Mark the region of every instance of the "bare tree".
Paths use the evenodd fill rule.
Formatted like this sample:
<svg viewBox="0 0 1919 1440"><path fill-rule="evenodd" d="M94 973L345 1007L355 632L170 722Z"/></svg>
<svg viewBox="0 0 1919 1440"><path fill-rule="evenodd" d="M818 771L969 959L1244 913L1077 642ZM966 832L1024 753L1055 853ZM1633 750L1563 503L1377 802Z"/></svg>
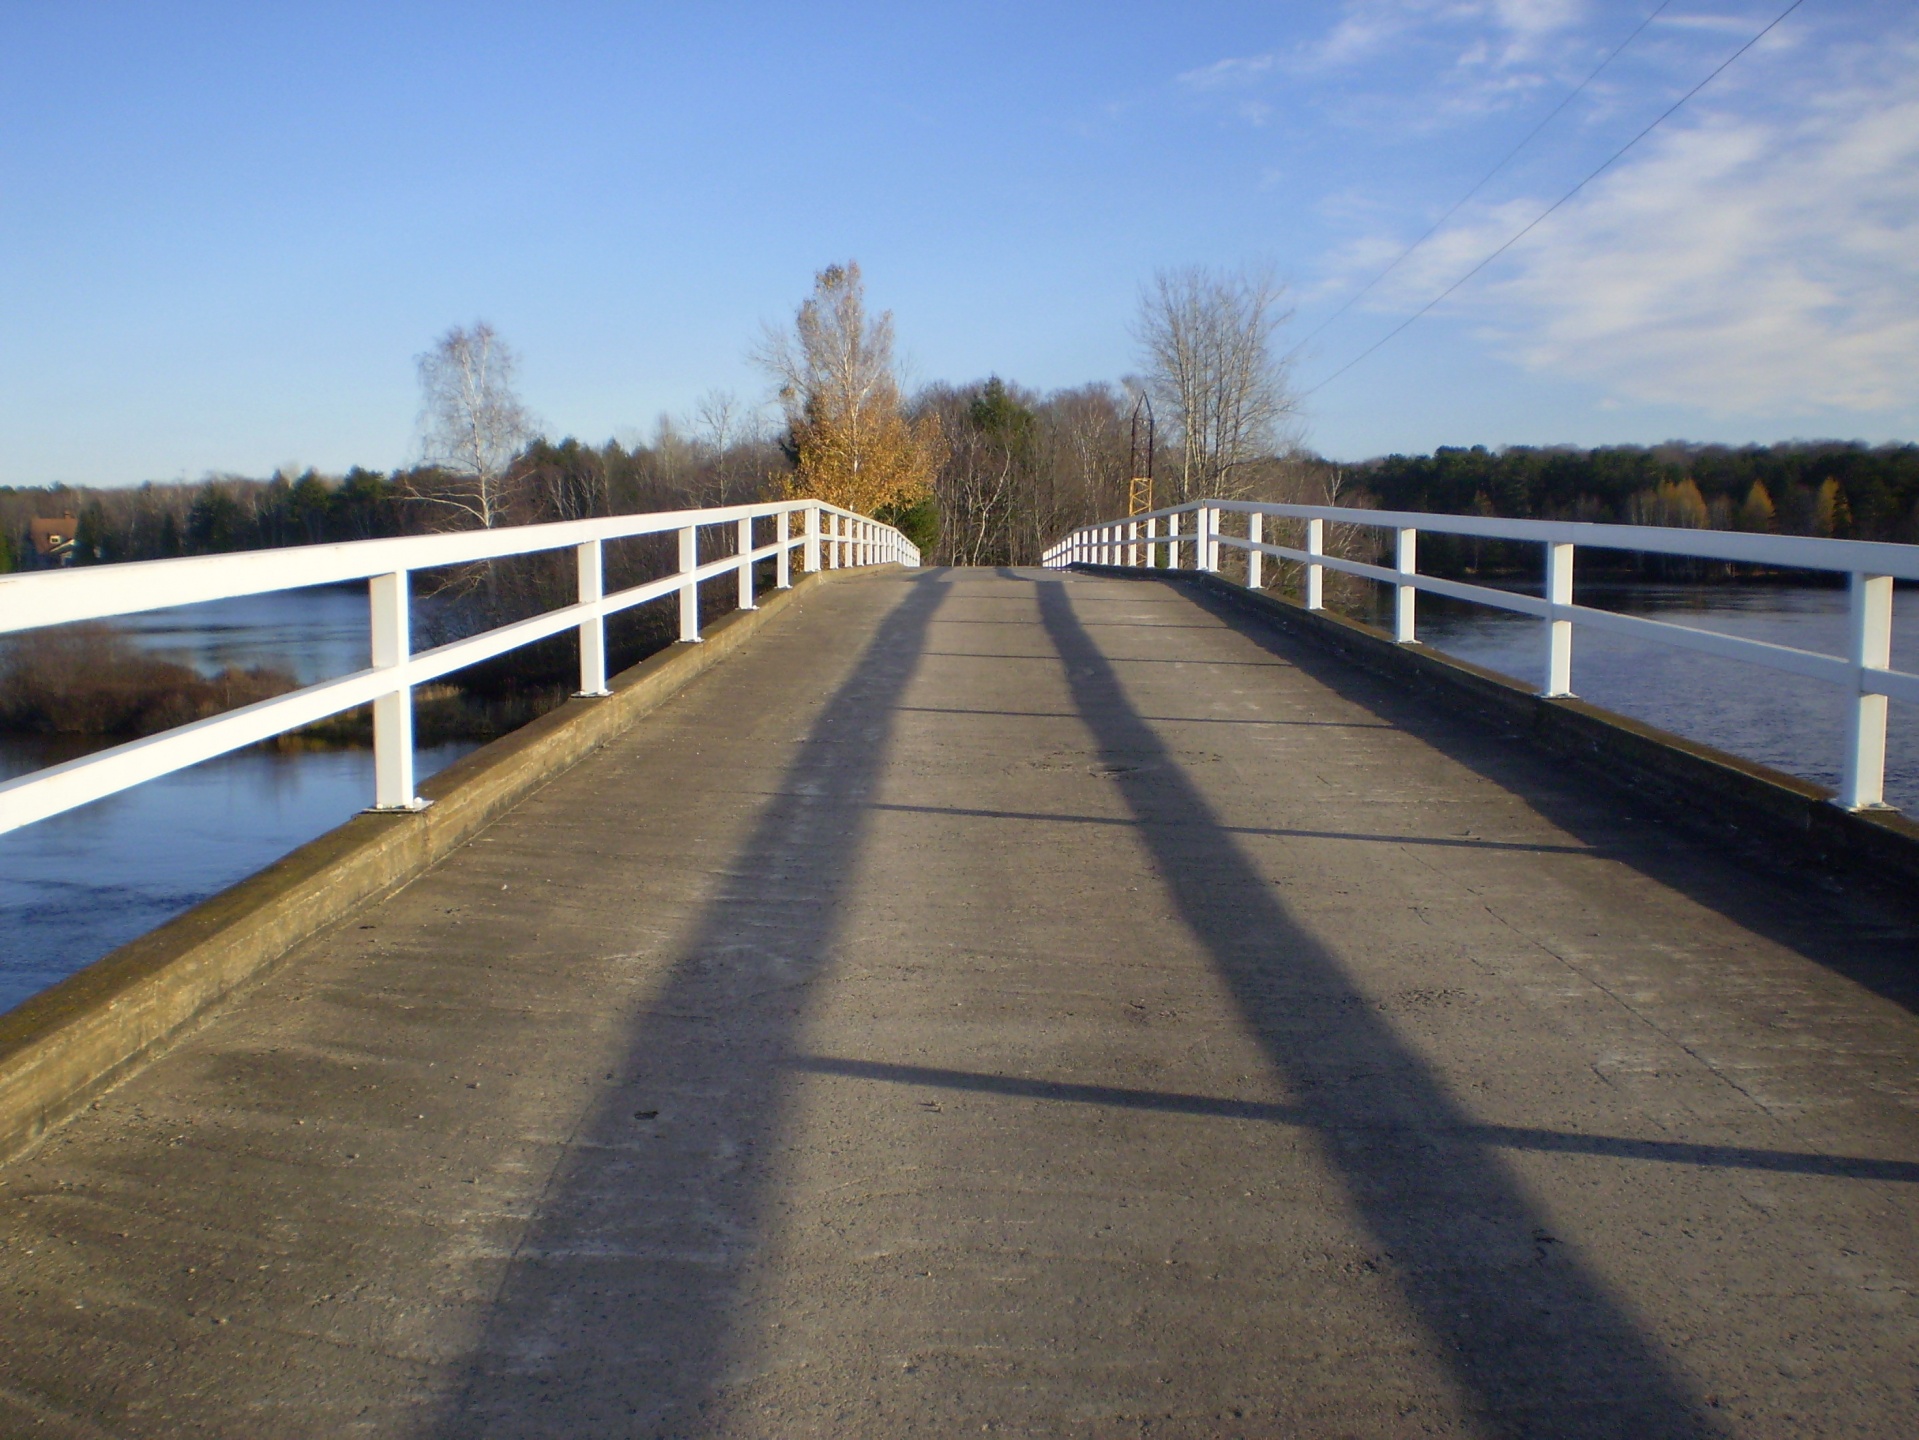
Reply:
<svg viewBox="0 0 1919 1440"><path fill-rule="evenodd" d="M1297 410L1285 364L1272 356L1272 337L1292 313L1283 306L1283 290L1267 271L1251 270L1226 272L1195 266L1159 272L1142 292L1135 334L1144 351L1147 383L1171 429L1178 460L1170 502L1240 493L1242 468L1273 453L1282 444L1284 424Z"/></svg>
<svg viewBox="0 0 1919 1440"><path fill-rule="evenodd" d="M747 417L738 396L730 390L713 389L705 393L696 401L693 414L702 445L708 452L712 475L712 487L703 486L703 498L710 496L709 503L732 504L736 487L737 450L747 428Z"/></svg>
<svg viewBox="0 0 1919 1440"><path fill-rule="evenodd" d="M410 497L467 516L486 529L503 523L508 500L507 484L513 460L536 434L534 422L513 388L518 358L487 322L478 320L470 329L455 326L417 360L422 393L422 459L431 469L409 484Z"/></svg>

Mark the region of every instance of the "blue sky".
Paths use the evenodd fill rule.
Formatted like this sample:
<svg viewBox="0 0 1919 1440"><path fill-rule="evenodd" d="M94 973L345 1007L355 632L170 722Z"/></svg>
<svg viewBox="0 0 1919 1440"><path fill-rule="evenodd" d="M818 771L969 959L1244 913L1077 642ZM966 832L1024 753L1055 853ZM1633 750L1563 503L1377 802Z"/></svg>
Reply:
<svg viewBox="0 0 1919 1440"><path fill-rule="evenodd" d="M910 380L1006 377L1040 389L1119 377L1138 367L1130 327L1141 283L1159 266L1266 264L1292 289L1296 343L1450 206L1658 3L1651 0L1365 0L1312 4L526 5L59 5L0 1L0 483L102 483L408 462L417 449L415 357L451 325L488 318L520 352L523 395L555 435L630 436L717 389L765 398L745 355L763 323L787 317L821 265L856 256L875 304L893 310ZM1903 0L1812 0L1625 160L1404 336L1321 390L1313 387L1535 215L1783 8L1785 0L1678 0L1450 225L1297 355L1305 442L1336 458L1464 444L1919 436L1919 10Z"/></svg>

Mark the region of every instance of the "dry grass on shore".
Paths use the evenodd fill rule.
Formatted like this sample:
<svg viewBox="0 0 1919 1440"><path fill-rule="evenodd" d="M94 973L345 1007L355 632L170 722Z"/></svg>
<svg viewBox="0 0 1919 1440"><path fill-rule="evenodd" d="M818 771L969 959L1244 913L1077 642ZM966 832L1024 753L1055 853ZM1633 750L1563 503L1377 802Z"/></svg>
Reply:
<svg viewBox="0 0 1919 1440"><path fill-rule="evenodd" d="M77 624L17 636L0 643L0 733L136 738L209 717L299 688L296 675L274 666L230 667L208 677L189 666L143 652L109 625ZM565 700L564 685L530 686L487 696L474 695L453 683L420 686L415 692L415 742L426 746L456 740L486 740L505 734ZM282 750L371 745L371 712L363 706L268 741Z"/></svg>
<svg viewBox="0 0 1919 1440"><path fill-rule="evenodd" d="M142 652L107 625L77 624L16 636L0 648L0 730L39 734L89 734L138 737L202 719L297 688L297 679L290 672L270 667L230 667L208 677L186 665Z"/></svg>

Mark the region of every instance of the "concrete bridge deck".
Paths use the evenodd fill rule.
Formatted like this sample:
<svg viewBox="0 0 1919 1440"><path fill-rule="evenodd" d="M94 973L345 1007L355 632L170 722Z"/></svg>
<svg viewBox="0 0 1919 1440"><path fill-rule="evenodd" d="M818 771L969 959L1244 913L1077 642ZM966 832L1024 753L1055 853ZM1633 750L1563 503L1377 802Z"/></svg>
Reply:
<svg viewBox="0 0 1919 1440"><path fill-rule="evenodd" d="M806 592L747 649L392 899L321 939L0 1177L0 1433L69 1436L1231 1435L1906 1436L1919 1434L1919 1046L1912 932L1855 895L1753 875L1478 723L1448 718L1165 584L1075 575L936 571L868 577Z"/></svg>

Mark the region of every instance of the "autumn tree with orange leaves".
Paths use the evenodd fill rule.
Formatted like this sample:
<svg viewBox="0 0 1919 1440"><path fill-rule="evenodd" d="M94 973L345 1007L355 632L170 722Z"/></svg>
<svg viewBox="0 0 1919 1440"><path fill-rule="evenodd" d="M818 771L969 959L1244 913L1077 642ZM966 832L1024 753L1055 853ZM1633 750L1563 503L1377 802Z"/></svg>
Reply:
<svg viewBox="0 0 1919 1440"><path fill-rule="evenodd" d="M770 327L752 358L775 378L788 429L785 449L795 469L785 480L788 495L813 498L898 524L920 509L930 513L931 485L945 452L937 415L909 418L903 406L893 360L893 325L890 311L868 318L859 266L851 261L818 272L812 294L798 307L791 331Z"/></svg>

